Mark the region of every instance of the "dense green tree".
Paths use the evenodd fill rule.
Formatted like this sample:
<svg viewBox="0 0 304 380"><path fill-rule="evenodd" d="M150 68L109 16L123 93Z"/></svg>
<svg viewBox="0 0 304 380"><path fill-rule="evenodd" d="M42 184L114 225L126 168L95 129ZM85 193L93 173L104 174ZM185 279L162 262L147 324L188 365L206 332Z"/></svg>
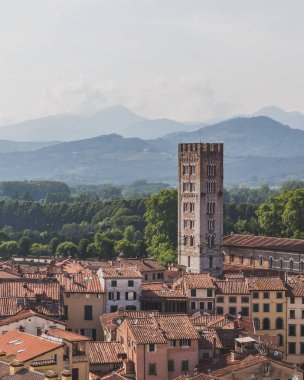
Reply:
<svg viewBox="0 0 304 380"><path fill-rule="evenodd" d="M89 247L90 241L87 239L84 238L80 240L78 245L79 255L81 258L85 258L87 255L88 245Z"/></svg>
<svg viewBox="0 0 304 380"><path fill-rule="evenodd" d="M101 232L97 232L94 237L94 243L97 255L102 259L106 260L111 259L115 257L114 245L114 241L108 238Z"/></svg>
<svg viewBox="0 0 304 380"><path fill-rule="evenodd" d="M176 254L177 246L177 191L173 189L171 190L163 190L147 199L146 204L146 208L145 219L147 224L145 230L145 239L148 253L156 259L164 263L172 262L176 260L177 252Z"/></svg>
<svg viewBox="0 0 304 380"><path fill-rule="evenodd" d="M49 249L51 254L54 255L55 255L55 254L57 250L57 248L60 242L58 238L56 237L55 237L51 239L49 243Z"/></svg>
<svg viewBox="0 0 304 380"><path fill-rule="evenodd" d="M67 241L63 241L65 242L60 243L57 248L56 253L57 256L64 257L74 256L78 254L79 253L78 248L73 242Z"/></svg>
<svg viewBox="0 0 304 380"><path fill-rule="evenodd" d="M29 238L25 236L24 236L22 237L21 237L18 243L18 247L22 255L23 255L27 256L30 252L31 242Z"/></svg>
<svg viewBox="0 0 304 380"><path fill-rule="evenodd" d="M45 256L50 254L49 247L50 246L38 243L34 243L30 248L30 253L31 255L40 256Z"/></svg>
<svg viewBox="0 0 304 380"><path fill-rule="evenodd" d="M11 256L18 253L18 245L16 241L6 241L0 243L0 254L6 256Z"/></svg>

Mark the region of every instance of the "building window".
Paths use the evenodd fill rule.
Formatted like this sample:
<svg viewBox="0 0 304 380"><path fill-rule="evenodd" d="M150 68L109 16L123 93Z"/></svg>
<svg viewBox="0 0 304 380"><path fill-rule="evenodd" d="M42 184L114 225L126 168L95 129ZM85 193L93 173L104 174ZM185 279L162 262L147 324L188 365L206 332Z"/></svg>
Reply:
<svg viewBox="0 0 304 380"><path fill-rule="evenodd" d="M191 289L191 297L196 297L197 293L196 295L196 289Z"/></svg>
<svg viewBox="0 0 304 380"><path fill-rule="evenodd" d="M303 272L304 270L304 261L300 261L300 271Z"/></svg>
<svg viewBox="0 0 304 380"><path fill-rule="evenodd" d="M278 344L279 346L283 346L283 335L279 334L278 335Z"/></svg>
<svg viewBox="0 0 304 380"><path fill-rule="evenodd" d="M258 318L254 318L254 326L256 330L260 330L260 320Z"/></svg>
<svg viewBox="0 0 304 380"><path fill-rule="evenodd" d="M111 287L117 287L117 280L111 280Z"/></svg>
<svg viewBox="0 0 304 380"><path fill-rule="evenodd" d="M175 347L176 345L176 340L169 340L169 344L171 347Z"/></svg>
<svg viewBox="0 0 304 380"><path fill-rule="evenodd" d="M258 299L259 297L259 293L257 292L253 292L253 297L254 299Z"/></svg>
<svg viewBox="0 0 304 380"><path fill-rule="evenodd" d="M207 297L213 297L213 290L211 289L207 289Z"/></svg>
<svg viewBox="0 0 304 380"><path fill-rule="evenodd" d="M283 329L283 319L279 317L279 318L276 319L276 329Z"/></svg>
<svg viewBox="0 0 304 380"><path fill-rule="evenodd" d="M174 361L172 360L168 360L168 372L174 372Z"/></svg>
<svg viewBox="0 0 304 380"><path fill-rule="evenodd" d="M189 347L191 345L191 341L187 339L184 339L180 341L180 346L183 347Z"/></svg>
<svg viewBox="0 0 304 380"><path fill-rule="evenodd" d="M280 269L283 269L283 261L284 260L280 259Z"/></svg>
<svg viewBox="0 0 304 380"><path fill-rule="evenodd" d="M183 211L186 212L188 211L188 202L184 202L183 205Z"/></svg>
<svg viewBox="0 0 304 380"><path fill-rule="evenodd" d="M220 303L224 303L224 297L221 296L217 298L217 302Z"/></svg>
<svg viewBox="0 0 304 380"><path fill-rule="evenodd" d="M149 368L148 366L149 370L149 375L153 376L151 375L155 376L157 375L156 368L156 363L149 363Z"/></svg>
<svg viewBox="0 0 304 380"><path fill-rule="evenodd" d="M214 219L208 219L208 229L209 231L213 231L214 229Z"/></svg>
<svg viewBox="0 0 304 380"><path fill-rule="evenodd" d="M269 312L270 310L270 305L268 304L263 304L263 312Z"/></svg>
<svg viewBox="0 0 304 380"><path fill-rule="evenodd" d="M296 325L290 325L292 324L288 325L288 335L291 336L296 336Z"/></svg>
<svg viewBox="0 0 304 380"><path fill-rule="evenodd" d="M237 302L237 298L233 296L230 296L229 299L229 303L236 303Z"/></svg>
<svg viewBox="0 0 304 380"><path fill-rule="evenodd" d="M191 258L192 257L188 256L188 267L192 266L190 265L191 263Z"/></svg>
<svg viewBox="0 0 304 380"><path fill-rule="evenodd" d="M195 227L195 220L190 220L190 229L194 229Z"/></svg>
<svg viewBox="0 0 304 380"><path fill-rule="evenodd" d="M128 287L134 287L134 280L128 280Z"/></svg>
<svg viewBox="0 0 304 380"><path fill-rule="evenodd" d="M270 320L268 318L264 318L263 321L263 330L269 330L270 328Z"/></svg>
<svg viewBox="0 0 304 380"><path fill-rule="evenodd" d="M273 266L273 259L271 256L269 259L269 268L272 268Z"/></svg>
<svg viewBox="0 0 304 380"><path fill-rule="evenodd" d="M215 239L215 235L213 234L209 234L208 237L208 247L210 248L214 247Z"/></svg>
<svg viewBox="0 0 304 380"><path fill-rule="evenodd" d="M283 304L277 304L276 307L276 311L279 312L283 312Z"/></svg>
<svg viewBox="0 0 304 380"><path fill-rule="evenodd" d="M64 305L64 317L63 315L64 320L68 320L68 305Z"/></svg>
<svg viewBox="0 0 304 380"><path fill-rule="evenodd" d="M148 274L145 274L144 277L145 281L148 281Z"/></svg>
<svg viewBox="0 0 304 380"><path fill-rule="evenodd" d="M190 236L190 246L194 246L195 240L194 236Z"/></svg>
<svg viewBox="0 0 304 380"><path fill-rule="evenodd" d="M148 347L148 351L151 352L155 352L155 344L149 344Z"/></svg>
<svg viewBox="0 0 304 380"><path fill-rule="evenodd" d="M249 303L249 297L241 297L241 302L244 303Z"/></svg>
<svg viewBox="0 0 304 380"><path fill-rule="evenodd" d="M207 302L207 310L209 310L209 311L213 309L213 303L211 302Z"/></svg>
<svg viewBox="0 0 304 380"><path fill-rule="evenodd" d="M209 257L209 268L213 268L213 258L211 257Z"/></svg>
<svg viewBox="0 0 304 380"><path fill-rule="evenodd" d="M236 315L237 313L236 307L229 307L229 314Z"/></svg>
<svg viewBox="0 0 304 380"><path fill-rule="evenodd" d="M294 297L290 297L290 304L294 304L295 302L295 298Z"/></svg>
<svg viewBox="0 0 304 380"><path fill-rule="evenodd" d="M183 165L183 175L188 174L189 170L189 166L187 165Z"/></svg>
<svg viewBox="0 0 304 380"><path fill-rule="evenodd" d="M277 299L282 299L283 297L283 293L281 292L277 292Z"/></svg>
<svg viewBox="0 0 304 380"><path fill-rule="evenodd" d="M194 202L190 202L190 212L195 212L195 203Z"/></svg>
<svg viewBox="0 0 304 380"><path fill-rule="evenodd" d="M295 319L295 310L290 310L289 313L289 318L291 319Z"/></svg>
<svg viewBox="0 0 304 380"><path fill-rule="evenodd" d="M304 336L304 325L302 325L300 326L301 336Z"/></svg>
<svg viewBox="0 0 304 380"><path fill-rule="evenodd" d="M191 302L191 310L195 310L196 308L196 302Z"/></svg>
<svg viewBox="0 0 304 380"><path fill-rule="evenodd" d="M181 366L181 370L184 372L189 371L189 367L188 360L182 360Z"/></svg>
<svg viewBox="0 0 304 380"><path fill-rule="evenodd" d="M208 201L207 206L207 214L214 214L215 212L215 202L213 201Z"/></svg>
<svg viewBox="0 0 304 380"><path fill-rule="evenodd" d="M289 264L290 267L290 270L293 270L294 266L294 262L291 258L290 262L290 266Z"/></svg>
<svg viewBox="0 0 304 380"><path fill-rule="evenodd" d="M118 310L118 306L116 305L111 305L110 310L111 313L116 312Z"/></svg>
<svg viewBox="0 0 304 380"><path fill-rule="evenodd" d="M200 309L203 310L205 309L205 303L204 302L200 302Z"/></svg>
<svg viewBox="0 0 304 380"><path fill-rule="evenodd" d="M264 300L265 299L269 299L269 292L264 292L263 295Z"/></svg>
<svg viewBox="0 0 304 380"><path fill-rule="evenodd" d="M304 310L301 310L301 318L304 319Z"/></svg>
<svg viewBox="0 0 304 380"><path fill-rule="evenodd" d="M295 354L296 352L296 343L295 343L291 342L293 343L288 343L288 353L291 354Z"/></svg>
<svg viewBox="0 0 304 380"><path fill-rule="evenodd" d="M300 353L303 354L304 354L304 343L300 343Z"/></svg>
<svg viewBox="0 0 304 380"><path fill-rule="evenodd" d="M93 319L93 315L92 315L93 310L92 305L85 305L84 308L84 320L91 320Z"/></svg>
<svg viewBox="0 0 304 380"><path fill-rule="evenodd" d="M224 313L223 308L224 307L217 307L217 314L223 315L222 314Z"/></svg>
<svg viewBox="0 0 304 380"><path fill-rule="evenodd" d="M253 312L259 312L259 304L253 304Z"/></svg>
<svg viewBox="0 0 304 380"><path fill-rule="evenodd" d="M241 315L244 316L249 316L249 308L247 307L241 307Z"/></svg>
<svg viewBox="0 0 304 380"><path fill-rule="evenodd" d="M195 164L191 164L190 167L190 174L193 175L195 174L196 168Z"/></svg>

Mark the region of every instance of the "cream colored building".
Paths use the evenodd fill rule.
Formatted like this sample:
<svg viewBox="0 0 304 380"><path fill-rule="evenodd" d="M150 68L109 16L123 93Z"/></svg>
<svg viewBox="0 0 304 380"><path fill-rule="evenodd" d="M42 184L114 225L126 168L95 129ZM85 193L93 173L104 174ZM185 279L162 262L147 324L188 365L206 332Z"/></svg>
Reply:
<svg viewBox="0 0 304 380"><path fill-rule="evenodd" d="M97 276L90 271L86 271L88 272L69 275L70 274L61 274L56 276L58 279L63 289L64 317L66 324L66 328L76 333L90 337L94 340L101 340L102 336L99 319L100 315L104 312L104 292Z"/></svg>

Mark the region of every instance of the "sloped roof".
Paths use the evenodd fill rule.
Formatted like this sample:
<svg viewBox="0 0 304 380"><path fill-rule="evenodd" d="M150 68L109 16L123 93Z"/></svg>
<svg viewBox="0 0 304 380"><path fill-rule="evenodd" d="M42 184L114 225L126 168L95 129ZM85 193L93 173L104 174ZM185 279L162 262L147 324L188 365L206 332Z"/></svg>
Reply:
<svg viewBox="0 0 304 380"><path fill-rule="evenodd" d="M9 363L1 362L0 360L0 379L3 380L43 380L45 379L45 375L41 373L34 371L30 371L29 369L25 368L21 370L21 371L14 375L10 373L10 365Z"/></svg>
<svg viewBox="0 0 304 380"><path fill-rule="evenodd" d="M304 252L304 240L298 239L280 238L274 237L258 236L250 235L232 234L224 238L224 246L236 246L252 248L259 248L273 250L291 251L300 252Z"/></svg>
<svg viewBox="0 0 304 380"><path fill-rule="evenodd" d="M127 278L125 279L131 278L129 279L137 278L141 278L143 277L139 270L138 270L134 267L116 266L112 266L110 267L106 267L101 270L102 276L104 278L114 279Z"/></svg>
<svg viewBox="0 0 304 380"><path fill-rule="evenodd" d="M217 289L217 293L225 295L225 294L230 295L248 295L250 294L247 281L243 280L221 280L223 281L219 280L214 282L216 283L215 284Z"/></svg>
<svg viewBox="0 0 304 380"><path fill-rule="evenodd" d="M200 289L206 289L215 288L215 286L213 282L213 278L208 274L192 274L188 273L183 275L183 277L185 281L188 288L193 289L191 288Z"/></svg>
<svg viewBox="0 0 304 380"><path fill-rule="evenodd" d="M44 299L60 300L60 289L59 282L53 279L47 279L39 280L20 278L22 279L0 279L0 298L36 298L37 293L43 296L41 297Z"/></svg>
<svg viewBox="0 0 304 380"><path fill-rule="evenodd" d="M286 290L286 288L282 280L279 276L274 276L276 277L255 277L248 279L249 286L249 290L253 290L278 291L282 291Z"/></svg>
<svg viewBox="0 0 304 380"><path fill-rule="evenodd" d="M1 320L0 321L0 326L4 326L9 324L12 323L27 319L35 316L52 321L57 324L64 325L66 324L62 321L51 318L36 312L30 309L23 309L14 315Z"/></svg>
<svg viewBox="0 0 304 380"><path fill-rule="evenodd" d="M120 342L90 342L88 345L88 351L89 361L91 365L94 364L117 363L122 363L122 357L125 353L123 346Z"/></svg>
<svg viewBox="0 0 304 380"><path fill-rule="evenodd" d="M103 288L99 280L98 276L90 271L90 272L81 273L73 274L59 274L55 275L58 280L66 293L104 293Z"/></svg>
<svg viewBox="0 0 304 380"><path fill-rule="evenodd" d="M41 356L62 346L62 344L51 342L47 340L40 337L18 331L12 330L0 336L0 351L4 351L8 355L15 355L16 359L21 362L25 362L30 360Z"/></svg>
<svg viewBox="0 0 304 380"><path fill-rule="evenodd" d="M63 330L55 328L53 328L46 330L44 333L47 335L64 339L65 340L71 342L86 341L90 341L93 339L92 338L75 333L72 332L67 330Z"/></svg>

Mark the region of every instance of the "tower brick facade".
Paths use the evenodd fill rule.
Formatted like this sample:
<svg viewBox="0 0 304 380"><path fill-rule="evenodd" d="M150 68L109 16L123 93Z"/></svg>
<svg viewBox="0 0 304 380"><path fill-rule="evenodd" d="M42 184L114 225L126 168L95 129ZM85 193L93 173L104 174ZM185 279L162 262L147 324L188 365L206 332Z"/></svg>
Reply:
<svg viewBox="0 0 304 380"><path fill-rule="evenodd" d="M223 149L224 147L222 143L184 143L179 145L178 150L178 171L179 175L178 194L178 258L179 264L186 266L191 272L198 273L210 272L216 275L221 274L223 267L222 242L223 234Z"/></svg>

